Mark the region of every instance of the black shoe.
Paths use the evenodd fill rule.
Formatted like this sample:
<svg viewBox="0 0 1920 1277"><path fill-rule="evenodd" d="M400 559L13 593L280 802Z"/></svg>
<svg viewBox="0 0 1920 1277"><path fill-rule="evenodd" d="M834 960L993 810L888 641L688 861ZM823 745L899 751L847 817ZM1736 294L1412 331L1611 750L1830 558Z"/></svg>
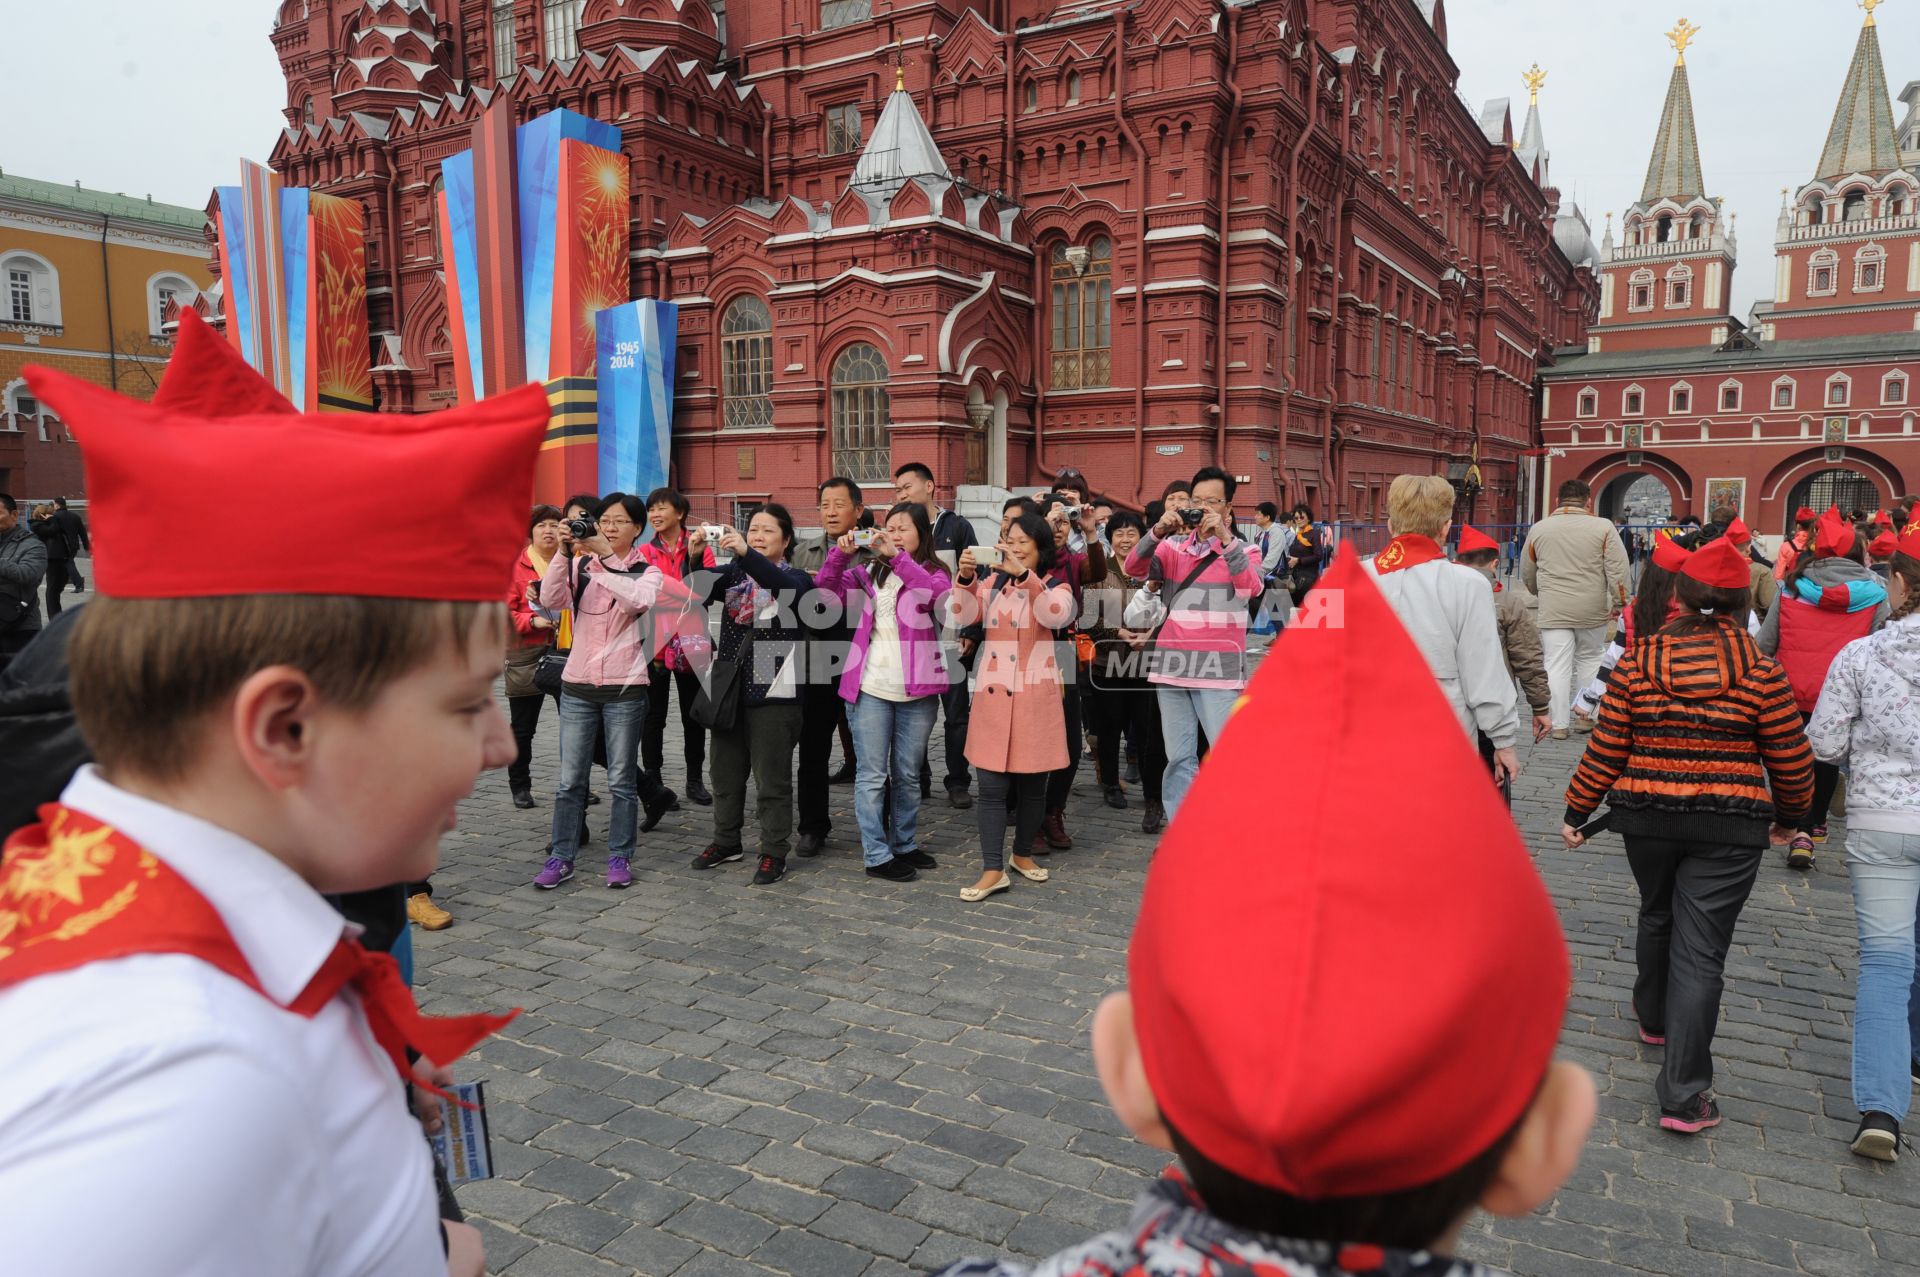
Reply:
<svg viewBox="0 0 1920 1277"><path fill-rule="evenodd" d="M1130 785L1140 783L1140 774L1137 759L1130 756L1126 762L1122 775L1122 782Z"/></svg>
<svg viewBox="0 0 1920 1277"><path fill-rule="evenodd" d="M920 787L920 797L922 801L926 801L930 797L931 787L931 782L922 780Z"/></svg>
<svg viewBox="0 0 1920 1277"><path fill-rule="evenodd" d="M537 806L528 786L517 786L511 788L512 801L515 807L521 809L530 809Z"/></svg>
<svg viewBox="0 0 1920 1277"><path fill-rule="evenodd" d="M585 805L589 807L601 804L602 800L598 794L589 790L586 796Z"/></svg>
<svg viewBox="0 0 1920 1277"><path fill-rule="evenodd" d="M795 847L796 854L804 858L812 858L818 856L825 846L826 835L819 833L803 833L798 836Z"/></svg>
<svg viewBox="0 0 1920 1277"><path fill-rule="evenodd" d="M1683 1134L1691 1135L1720 1124L1722 1118L1716 1102L1702 1093L1688 1103L1682 1110L1661 1109L1660 1128Z"/></svg>
<svg viewBox="0 0 1920 1277"><path fill-rule="evenodd" d="M935 857L924 851L916 849L901 855L895 856L895 862L903 862L913 867L917 870L933 870L938 868L938 863Z"/></svg>
<svg viewBox="0 0 1920 1277"><path fill-rule="evenodd" d="M650 800L642 800L644 815L638 826L640 832L647 832L657 827L665 814L678 808L677 798L673 791L661 788Z"/></svg>
<svg viewBox="0 0 1920 1277"><path fill-rule="evenodd" d="M856 767L854 763L848 762L829 776L827 783L832 786L849 785L853 783L856 775Z"/></svg>
<svg viewBox="0 0 1920 1277"><path fill-rule="evenodd" d="M1889 1163L1897 1162L1900 1139L1900 1124L1888 1114L1875 1111L1864 1114L1850 1147L1854 1154L1874 1160Z"/></svg>
<svg viewBox="0 0 1920 1277"><path fill-rule="evenodd" d="M1106 806L1118 810L1128 808L1128 802L1121 788L1117 786L1107 786L1104 791Z"/></svg>
<svg viewBox="0 0 1920 1277"><path fill-rule="evenodd" d="M786 862L784 858L767 855L759 857L758 866L752 880L753 885L769 885L777 882L783 878L786 871Z"/></svg>
<svg viewBox="0 0 1920 1277"><path fill-rule="evenodd" d="M1142 832L1149 834L1157 834L1163 831L1166 825L1166 815L1162 803L1150 800L1147 804L1142 823Z"/></svg>
<svg viewBox="0 0 1920 1277"><path fill-rule="evenodd" d="M868 876L902 883L915 880L918 875L916 869L904 859L895 857L877 866L868 867L865 871Z"/></svg>
<svg viewBox="0 0 1920 1277"><path fill-rule="evenodd" d="M697 776L689 778L686 785L686 795L690 801L701 806L711 806L713 801L712 795L701 780Z"/></svg>
<svg viewBox="0 0 1920 1277"><path fill-rule="evenodd" d="M973 808L974 800L969 790L961 788L947 790L948 803L950 807L963 810Z"/></svg>
<svg viewBox="0 0 1920 1277"><path fill-rule="evenodd" d="M723 848L717 845L710 845L691 860L691 867L696 870L706 870L728 863L736 862L743 859L744 853L741 848Z"/></svg>

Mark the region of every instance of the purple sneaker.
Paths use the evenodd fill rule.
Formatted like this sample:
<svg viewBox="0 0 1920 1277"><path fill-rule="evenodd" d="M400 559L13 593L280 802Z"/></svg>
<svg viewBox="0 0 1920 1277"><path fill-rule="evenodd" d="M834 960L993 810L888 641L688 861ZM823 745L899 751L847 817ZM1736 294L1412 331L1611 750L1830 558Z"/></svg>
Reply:
<svg viewBox="0 0 1920 1277"><path fill-rule="evenodd" d="M633 880L629 865L629 858L615 856L609 858L606 883L609 888L622 889L629 887Z"/></svg>
<svg viewBox="0 0 1920 1277"><path fill-rule="evenodd" d="M574 875L574 865L572 861L556 856L550 856L542 869L533 880L533 885L541 889L553 889Z"/></svg>

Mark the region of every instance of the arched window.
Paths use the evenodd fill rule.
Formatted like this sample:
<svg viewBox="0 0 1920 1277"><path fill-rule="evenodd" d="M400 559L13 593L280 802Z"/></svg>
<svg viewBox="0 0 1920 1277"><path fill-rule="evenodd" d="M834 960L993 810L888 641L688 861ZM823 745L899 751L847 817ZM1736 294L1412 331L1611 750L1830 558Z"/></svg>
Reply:
<svg viewBox="0 0 1920 1277"><path fill-rule="evenodd" d="M572 59L578 55L578 26L585 0L543 0L543 29L546 58L550 61Z"/></svg>
<svg viewBox="0 0 1920 1277"><path fill-rule="evenodd" d="M22 251L0 255L0 284L5 287L4 309L0 309L0 318L11 323L58 327L62 324L58 273L47 260L34 254Z"/></svg>
<svg viewBox="0 0 1920 1277"><path fill-rule="evenodd" d="M1653 309L1653 273L1650 269L1642 268L1632 273L1629 280L1629 311L1644 311Z"/></svg>
<svg viewBox="0 0 1920 1277"><path fill-rule="evenodd" d="M1885 250L1878 245L1870 243L1857 251L1855 257L1853 289L1857 292L1878 292L1883 290L1885 281Z"/></svg>
<svg viewBox="0 0 1920 1277"><path fill-rule="evenodd" d="M199 291L191 281L177 274L163 273L154 276L148 281L147 292L149 333L156 337L161 336L167 305L177 299L184 308Z"/></svg>
<svg viewBox="0 0 1920 1277"><path fill-rule="evenodd" d="M437 261L442 259L443 249L441 239L441 198L444 191L444 179L440 173L436 173L430 187L428 212L427 216L430 229L431 256Z"/></svg>
<svg viewBox="0 0 1920 1277"><path fill-rule="evenodd" d="M313 96L309 95L304 99L301 111L303 125L312 125L317 121Z"/></svg>
<svg viewBox="0 0 1920 1277"><path fill-rule="evenodd" d="M1866 219L1869 215L1868 202L1864 191L1857 188L1847 192L1843 197L1842 212L1842 222L1850 222Z"/></svg>
<svg viewBox="0 0 1920 1277"><path fill-rule="evenodd" d="M1066 80L1066 102L1070 105L1078 104L1080 100L1082 83L1079 73L1070 73Z"/></svg>
<svg viewBox="0 0 1920 1277"><path fill-rule="evenodd" d="M729 429L766 428L773 424L771 389L772 346L770 313L765 302L751 294L738 297L725 311L722 322L721 358L723 377L723 425Z"/></svg>
<svg viewBox="0 0 1920 1277"><path fill-rule="evenodd" d="M869 343L857 343L846 348L833 363L831 377L832 459L834 473L862 483L887 483L890 479L890 400L887 388L889 374L883 354Z"/></svg>
<svg viewBox="0 0 1920 1277"><path fill-rule="evenodd" d="M40 404L31 396L24 379L11 383L0 405L0 429L18 433L30 428L36 428L42 442L46 440L46 430Z"/></svg>
<svg viewBox="0 0 1920 1277"><path fill-rule="evenodd" d="M1030 79L1025 83L1024 94L1024 109L1028 111L1036 110L1039 104L1038 85L1036 80Z"/></svg>
<svg viewBox="0 0 1920 1277"><path fill-rule="evenodd" d="M1666 304L1668 308L1686 308L1690 303L1690 287L1693 273L1690 267L1683 264L1671 268L1666 274L1667 290Z"/></svg>
<svg viewBox="0 0 1920 1277"><path fill-rule="evenodd" d="M492 0L491 18L494 73L496 81L513 74L516 66L516 49L514 0Z"/></svg>
<svg viewBox="0 0 1920 1277"><path fill-rule="evenodd" d="M1838 254L1830 249L1821 249L1812 254L1809 260L1809 267L1807 291L1810 296L1832 296L1837 290L1837 269L1839 262Z"/></svg>
<svg viewBox="0 0 1920 1277"><path fill-rule="evenodd" d="M1097 236L1084 246L1070 246L1063 241L1055 243L1051 257L1051 293L1052 325L1050 389L1063 390L1108 386L1111 378L1112 243L1106 236Z"/></svg>

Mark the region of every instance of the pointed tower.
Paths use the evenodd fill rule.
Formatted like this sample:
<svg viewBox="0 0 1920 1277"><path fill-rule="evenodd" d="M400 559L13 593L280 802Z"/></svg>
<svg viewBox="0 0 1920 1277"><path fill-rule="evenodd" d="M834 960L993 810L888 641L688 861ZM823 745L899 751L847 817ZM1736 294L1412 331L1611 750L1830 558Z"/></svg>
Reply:
<svg viewBox="0 0 1920 1277"><path fill-rule="evenodd" d="M1685 53L1702 29L1684 19L1667 35L1677 52L1640 200L1625 213L1623 236L1616 245L1609 230L1604 253L1600 316L1589 337L1590 350L1670 349L1721 345L1735 324L1728 312L1737 245L1724 223L1720 200L1706 196Z"/></svg>
<svg viewBox="0 0 1920 1277"><path fill-rule="evenodd" d="M1913 331L1915 301L1920 298L1920 215L1916 215L1915 196L1920 184L1902 154L1883 66L1875 10L1884 0L1861 0L1867 12L1814 175L1783 207L1777 247L1775 295L1761 318L1765 336L1782 339L1812 338L1848 333Z"/></svg>
<svg viewBox="0 0 1920 1277"><path fill-rule="evenodd" d="M1529 108L1521 135L1514 145L1516 156L1529 171L1538 187L1545 191L1551 184L1549 171L1550 155L1545 143L1539 108L1539 93L1547 75L1536 62L1522 77L1529 89Z"/></svg>
<svg viewBox="0 0 1920 1277"><path fill-rule="evenodd" d="M888 219L888 209L910 182L918 187L932 210L940 210L945 196L956 189L955 178L905 85L904 67L896 68L896 88L887 99L881 115L856 164L849 186L867 200L877 223Z"/></svg>

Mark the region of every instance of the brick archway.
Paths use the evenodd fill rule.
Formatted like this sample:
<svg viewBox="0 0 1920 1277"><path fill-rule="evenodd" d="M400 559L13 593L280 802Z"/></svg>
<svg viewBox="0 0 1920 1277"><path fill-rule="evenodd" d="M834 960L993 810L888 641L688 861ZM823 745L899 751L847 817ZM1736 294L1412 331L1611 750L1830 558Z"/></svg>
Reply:
<svg viewBox="0 0 1920 1277"><path fill-rule="evenodd" d="M1579 477L1594 491L1596 512L1602 509L1601 497L1617 482L1624 480L1629 483L1640 478L1652 477L1667 487L1674 517L1679 519L1692 510L1691 479L1684 467L1657 453L1643 452L1640 466L1629 466L1624 457L1618 456L1598 461ZM1546 494L1548 501L1553 500L1553 494Z"/></svg>
<svg viewBox="0 0 1920 1277"><path fill-rule="evenodd" d="M1879 491L1881 507L1890 506L1906 489L1906 481L1899 468L1879 454L1848 444L1843 461L1827 462L1823 449L1809 449L1796 453L1774 467L1760 485L1761 514L1769 527L1785 527L1792 513L1785 504L1795 485L1804 479L1823 470L1836 469L1854 470L1873 482Z"/></svg>

